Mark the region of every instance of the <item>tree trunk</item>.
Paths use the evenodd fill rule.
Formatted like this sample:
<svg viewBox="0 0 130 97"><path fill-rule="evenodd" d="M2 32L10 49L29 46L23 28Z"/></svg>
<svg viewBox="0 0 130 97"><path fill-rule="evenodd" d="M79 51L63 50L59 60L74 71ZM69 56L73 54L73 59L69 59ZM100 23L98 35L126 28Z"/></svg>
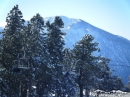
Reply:
<svg viewBox="0 0 130 97"><path fill-rule="evenodd" d="M83 86L81 77L82 75L82 68L80 66L80 74L78 80L80 92L80 97L83 97Z"/></svg>
<svg viewBox="0 0 130 97"><path fill-rule="evenodd" d="M89 90L86 90L85 95L87 96L85 97L89 97Z"/></svg>
<svg viewBox="0 0 130 97"><path fill-rule="evenodd" d="M43 84L42 87L40 86L42 83L39 83L38 81L36 88L37 86L36 90L36 94L37 92L38 97L43 97L43 95L46 95L45 90L47 87L46 88L46 83L43 83Z"/></svg>
<svg viewBox="0 0 130 97"><path fill-rule="evenodd" d="M30 79L29 87L29 91L28 94L29 92L28 97L33 97L32 84L31 80Z"/></svg>
<svg viewBox="0 0 130 97"><path fill-rule="evenodd" d="M83 87L84 86L80 85L80 97L83 97Z"/></svg>
<svg viewBox="0 0 130 97"><path fill-rule="evenodd" d="M23 86L21 92L21 97L27 97L27 82L23 83L25 84L24 88Z"/></svg>
<svg viewBox="0 0 130 97"><path fill-rule="evenodd" d="M80 92L80 97L83 97L83 86L81 80L81 75L80 75L78 80Z"/></svg>

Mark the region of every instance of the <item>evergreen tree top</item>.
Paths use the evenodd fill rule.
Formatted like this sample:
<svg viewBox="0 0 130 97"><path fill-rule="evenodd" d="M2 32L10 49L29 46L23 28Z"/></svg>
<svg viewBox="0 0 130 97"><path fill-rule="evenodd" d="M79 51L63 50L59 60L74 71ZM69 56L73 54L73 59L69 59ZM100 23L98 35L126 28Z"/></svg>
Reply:
<svg viewBox="0 0 130 97"><path fill-rule="evenodd" d="M65 27L64 26L64 24L62 20L59 16L56 16L53 23L51 24L56 26L58 27L61 28Z"/></svg>
<svg viewBox="0 0 130 97"><path fill-rule="evenodd" d="M39 13L38 12L35 16L34 15L32 19L31 17L31 23L39 23L43 25L44 25L44 21L42 17L41 17Z"/></svg>
<svg viewBox="0 0 130 97"><path fill-rule="evenodd" d="M75 44L73 51L78 52L76 53L80 53L91 55L92 52L95 51L99 50L98 46L97 48L98 44L99 43L93 42L92 41L94 40L94 36L93 38L92 35L87 34L81 39L83 40L81 40ZM86 56L87 56L88 55L86 55Z"/></svg>
<svg viewBox="0 0 130 97"><path fill-rule="evenodd" d="M14 6L10 12L10 14L9 12L6 18L7 25L5 27L4 32L8 33L13 34L17 32L21 32L20 31L24 24L25 20L21 18L24 16L22 16L22 12L18 9L18 5Z"/></svg>

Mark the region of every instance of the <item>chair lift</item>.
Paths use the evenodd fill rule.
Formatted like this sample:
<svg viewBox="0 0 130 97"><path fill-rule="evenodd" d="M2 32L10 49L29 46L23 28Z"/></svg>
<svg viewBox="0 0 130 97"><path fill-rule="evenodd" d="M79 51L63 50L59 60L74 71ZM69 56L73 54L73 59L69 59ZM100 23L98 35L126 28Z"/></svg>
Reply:
<svg viewBox="0 0 130 97"><path fill-rule="evenodd" d="M17 68L20 69L29 69L29 64L28 60L25 56L25 49L24 52L23 50L24 54L22 58L19 58L19 54L18 56L18 60L14 60L14 64L16 64Z"/></svg>
<svg viewBox="0 0 130 97"><path fill-rule="evenodd" d="M18 67L22 69L28 69L29 68L29 64L28 60L25 55L26 54L25 51L25 49L23 52L24 54L22 58L20 58L19 62Z"/></svg>

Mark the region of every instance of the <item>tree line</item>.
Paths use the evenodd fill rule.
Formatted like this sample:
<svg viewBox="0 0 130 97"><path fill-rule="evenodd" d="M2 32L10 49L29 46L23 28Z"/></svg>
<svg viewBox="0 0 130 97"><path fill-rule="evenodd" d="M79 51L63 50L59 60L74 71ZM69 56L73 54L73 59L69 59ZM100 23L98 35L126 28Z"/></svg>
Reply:
<svg viewBox="0 0 130 97"><path fill-rule="evenodd" d="M49 97L53 96L58 97L83 97L83 91L86 91L85 96L89 97L89 93L91 89L100 89L106 91L117 90L122 89L123 85L120 78L116 76L112 76L108 64L110 60L101 56L93 56L93 52L101 50L98 47L98 43L94 42L93 43L94 37L87 34L79 41L74 45L73 49L64 48L65 42L64 44L64 39L65 33L61 30L64 26L62 19L58 16L55 17L53 22L47 21L46 23L39 13L34 16L25 24L25 20L23 18L22 13L19 9L17 4L12 9L7 15L6 20L7 24L4 29L1 33L0 46L0 93L1 97Z"/></svg>

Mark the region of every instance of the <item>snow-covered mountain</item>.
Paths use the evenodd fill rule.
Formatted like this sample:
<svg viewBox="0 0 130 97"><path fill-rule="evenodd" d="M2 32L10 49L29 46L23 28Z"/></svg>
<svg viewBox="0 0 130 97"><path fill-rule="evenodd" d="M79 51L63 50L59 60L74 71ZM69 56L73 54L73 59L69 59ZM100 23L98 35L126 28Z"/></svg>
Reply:
<svg viewBox="0 0 130 97"><path fill-rule="evenodd" d="M0 32L3 30L2 26L1 28L0 26Z"/></svg>
<svg viewBox="0 0 130 97"><path fill-rule="evenodd" d="M67 33L66 34L64 38L65 42L65 47L70 48L72 49L74 44L78 41L82 39L82 38L85 34L89 34L93 36L94 38L94 42L95 42L99 43L98 47L100 48L101 52L93 53L96 55L101 55L105 57L110 59L111 60L109 66L111 70L113 75L117 75L117 76L121 77L124 83L125 84L126 84L128 80L128 76L130 75L130 41L122 37L115 35L112 34L96 27L95 27L88 23L82 20L78 19L69 18L64 16L61 16L62 19L64 23L64 28L62 30ZM49 18L44 18L45 21L49 21L48 20L52 22L54 19L54 17L47 17ZM1 30L3 28L0 28L0 32Z"/></svg>
<svg viewBox="0 0 130 97"><path fill-rule="evenodd" d="M94 38L94 42L95 42L99 43L98 47L100 48L101 52L98 52L94 54L97 55L101 55L105 57L110 59L111 60L109 66L111 70L113 75L116 75L123 79L124 84L126 84L128 80L128 77L130 74L130 41L120 36L114 35L110 33L96 27L95 27L88 23L82 20L78 19L69 18L64 16L61 16L61 17L63 21L65 26L63 30L66 34L64 38L65 40L65 47L70 48L72 49L74 44L82 38L85 34L89 34L93 36ZM54 20L54 17L49 17L51 18L45 18L45 21L49 20L52 21Z"/></svg>

